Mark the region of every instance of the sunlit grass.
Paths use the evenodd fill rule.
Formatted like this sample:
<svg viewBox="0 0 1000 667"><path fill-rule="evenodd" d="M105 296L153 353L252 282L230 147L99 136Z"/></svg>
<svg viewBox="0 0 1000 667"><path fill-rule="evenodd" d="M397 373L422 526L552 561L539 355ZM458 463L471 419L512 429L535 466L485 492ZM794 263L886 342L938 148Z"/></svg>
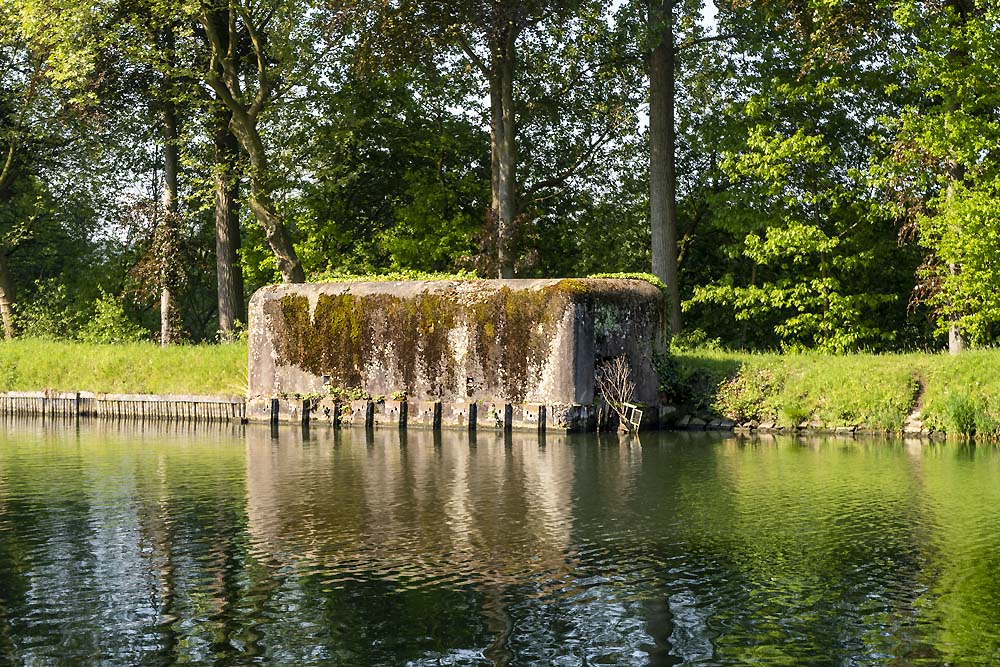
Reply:
<svg viewBox="0 0 1000 667"><path fill-rule="evenodd" d="M741 421L753 419L787 425L809 422L827 427L859 425L878 430L899 430L920 395L923 422L930 430L1000 436L1000 350L971 351L955 356L944 354L827 355L815 353L767 354L705 350L686 351L677 355L683 381L690 385L690 401L698 408ZM247 394L247 349L245 343L160 347L152 343L102 345L73 342L26 339L0 343L0 391L33 391L46 390L127 393L243 395Z"/></svg>
<svg viewBox="0 0 1000 667"><path fill-rule="evenodd" d="M175 346L164 348L152 343L109 345L30 339L0 342L0 391L37 391L47 389L63 391L87 391L121 393L245 395L247 379L247 348L245 343Z"/></svg>
<svg viewBox="0 0 1000 667"><path fill-rule="evenodd" d="M976 432L983 436L1000 434L1000 350L971 351L955 356L923 353L831 355L814 353L766 354L697 350L677 354L685 378L700 378L702 396L694 399L718 414L738 420L774 421L785 426L808 421L827 427L859 425L878 430L898 430L920 398L922 418L927 428L955 433Z"/></svg>

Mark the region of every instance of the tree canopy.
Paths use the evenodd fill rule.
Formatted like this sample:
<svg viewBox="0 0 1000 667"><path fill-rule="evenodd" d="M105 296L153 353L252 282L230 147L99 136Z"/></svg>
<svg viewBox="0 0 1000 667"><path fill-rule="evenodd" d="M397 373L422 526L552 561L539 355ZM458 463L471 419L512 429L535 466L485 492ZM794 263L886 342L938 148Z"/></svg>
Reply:
<svg viewBox="0 0 1000 667"><path fill-rule="evenodd" d="M745 2L490 0L473 2L342 0L320 3L307 0L0 0L0 313L5 335L137 339L159 329L166 342L237 336L249 294L263 284L353 273L458 272L494 278L653 271L667 283L671 328L682 337L751 349L887 350L944 347L948 341L988 347L1000 333L1000 221L998 4L978 0L858 2L831 0Z"/></svg>

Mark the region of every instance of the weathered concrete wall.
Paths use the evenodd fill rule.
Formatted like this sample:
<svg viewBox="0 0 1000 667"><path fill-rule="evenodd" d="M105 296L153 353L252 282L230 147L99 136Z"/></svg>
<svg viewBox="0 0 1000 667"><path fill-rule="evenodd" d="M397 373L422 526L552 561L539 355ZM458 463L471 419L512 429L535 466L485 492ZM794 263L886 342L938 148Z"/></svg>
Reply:
<svg viewBox="0 0 1000 667"><path fill-rule="evenodd" d="M660 290L643 281L610 279L422 281L278 285L260 289L250 301L249 378L250 400L297 394L323 394L327 384L338 388L361 388L372 395L388 397L404 391L410 401L437 401L460 404L478 401L506 404L588 405L593 403L595 362L623 354L628 355L637 387L636 401L656 403L657 381L652 356L663 340L663 298Z"/></svg>

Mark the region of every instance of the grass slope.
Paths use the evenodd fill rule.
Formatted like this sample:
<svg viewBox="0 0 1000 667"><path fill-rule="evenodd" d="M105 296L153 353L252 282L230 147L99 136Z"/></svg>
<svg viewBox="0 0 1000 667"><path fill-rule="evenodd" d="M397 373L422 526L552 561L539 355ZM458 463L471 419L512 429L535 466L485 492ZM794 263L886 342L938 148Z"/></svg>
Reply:
<svg viewBox="0 0 1000 667"><path fill-rule="evenodd" d="M954 357L946 354L862 354L839 356L812 353L790 354L759 354L700 350L677 354L678 380L691 407L738 421L774 421L785 426L807 422L826 427L858 425L877 430L899 431L907 415L919 403L925 425L932 430L1000 436L1000 350L971 351Z"/></svg>
<svg viewBox="0 0 1000 667"><path fill-rule="evenodd" d="M785 426L807 422L826 427L858 425L875 430L899 431L906 417L919 401L925 425L932 430L1000 437L1000 350L969 351L961 355L931 354L878 355L761 354L698 350L676 354L674 393L694 410L740 421L774 421ZM26 339L0 343L0 391L36 391L45 389L129 393L246 395L247 385L247 349L245 343L160 347L152 343L101 345L73 342Z"/></svg>
<svg viewBox="0 0 1000 667"><path fill-rule="evenodd" d="M245 343L214 345L187 345L164 348L152 343L112 345L85 344L77 342L25 339L0 342L0 391L37 391L46 389L122 393L245 395L247 380L247 348Z"/></svg>

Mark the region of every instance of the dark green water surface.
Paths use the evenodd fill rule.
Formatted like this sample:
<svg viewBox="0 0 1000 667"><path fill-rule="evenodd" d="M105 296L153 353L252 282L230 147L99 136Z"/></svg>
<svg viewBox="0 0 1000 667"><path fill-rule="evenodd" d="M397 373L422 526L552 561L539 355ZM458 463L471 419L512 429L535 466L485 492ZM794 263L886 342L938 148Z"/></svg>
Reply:
<svg viewBox="0 0 1000 667"><path fill-rule="evenodd" d="M10 421L0 426L0 665L570 665L1000 665L1000 453L994 447L881 441L652 435L631 442L611 438L450 433L221 427L79 426Z"/></svg>

